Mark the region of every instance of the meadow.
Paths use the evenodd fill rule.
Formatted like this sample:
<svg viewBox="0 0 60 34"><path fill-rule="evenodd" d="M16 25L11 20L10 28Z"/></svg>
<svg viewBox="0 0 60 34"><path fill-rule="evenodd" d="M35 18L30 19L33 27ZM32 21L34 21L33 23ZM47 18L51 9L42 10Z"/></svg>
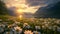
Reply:
<svg viewBox="0 0 60 34"><path fill-rule="evenodd" d="M22 18L10 16L5 15L7 16L0 16L0 28L3 28L1 29L0 30L0 34L1 34L12 31L14 30L14 27L19 27L15 29L18 30L16 29L21 30L22 28L23 33L21 34L23 34L25 30L27 31L28 30L33 32L36 31L41 33L42 34L60 34L60 19L52 18ZM12 27L13 29L11 29Z"/></svg>

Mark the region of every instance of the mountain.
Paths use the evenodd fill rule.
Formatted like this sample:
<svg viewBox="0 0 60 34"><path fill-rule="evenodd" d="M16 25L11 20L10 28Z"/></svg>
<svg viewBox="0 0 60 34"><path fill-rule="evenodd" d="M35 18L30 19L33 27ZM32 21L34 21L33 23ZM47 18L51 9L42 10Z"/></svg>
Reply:
<svg viewBox="0 0 60 34"><path fill-rule="evenodd" d="M41 18L39 17L46 18L60 18L60 2L58 2L54 4L50 4L47 6L39 8L34 15L36 18Z"/></svg>
<svg viewBox="0 0 60 34"><path fill-rule="evenodd" d="M25 18L32 18L33 16L33 14L29 12L23 12L23 14L20 14Z"/></svg>
<svg viewBox="0 0 60 34"><path fill-rule="evenodd" d="M5 4L5 3L0 0L0 15L3 15L8 14L8 10Z"/></svg>
<svg viewBox="0 0 60 34"><path fill-rule="evenodd" d="M16 7L12 7L8 8L9 11L8 12L10 16L16 16L15 11L16 11Z"/></svg>

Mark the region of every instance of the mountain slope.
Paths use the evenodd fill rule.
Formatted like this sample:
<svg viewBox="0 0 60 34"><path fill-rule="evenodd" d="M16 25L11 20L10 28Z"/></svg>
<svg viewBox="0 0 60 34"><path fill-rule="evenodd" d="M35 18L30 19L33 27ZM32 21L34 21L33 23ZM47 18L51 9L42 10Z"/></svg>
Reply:
<svg viewBox="0 0 60 34"><path fill-rule="evenodd" d="M39 8L34 15L36 18L42 17L43 18L60 18L60 2L57 3L53 5L49 5L44 7Z"/></svg>
<svg viewBox="0 0 60 34"><path fill-rule="evenodd" d="M0 0L0 15L3 15L8 14L8 10L6 6L5 7L5 3Z"/></svg>

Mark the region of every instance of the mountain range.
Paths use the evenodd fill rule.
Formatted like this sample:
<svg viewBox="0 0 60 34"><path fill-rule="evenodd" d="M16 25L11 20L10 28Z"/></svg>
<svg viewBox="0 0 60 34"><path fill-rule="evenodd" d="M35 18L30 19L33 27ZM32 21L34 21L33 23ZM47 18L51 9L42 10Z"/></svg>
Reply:
<svg viewBox="0 0 60 34"><path fill-rule="evenodd" d="M44 7L40 7L36 12L34 15L34 17L38 18L42 17L40 18L60 18L60 1L54 4L50 4Z"/></svg>

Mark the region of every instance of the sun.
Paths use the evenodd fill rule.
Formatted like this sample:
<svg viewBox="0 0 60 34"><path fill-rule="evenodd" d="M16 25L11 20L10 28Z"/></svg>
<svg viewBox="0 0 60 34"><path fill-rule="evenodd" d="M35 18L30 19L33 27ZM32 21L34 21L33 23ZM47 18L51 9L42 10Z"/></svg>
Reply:
<svg viewBox="0 0 60 34"><path fill-rule="evenodd" d="M19 13L21 13L25 10L20 9L17 9L18 14Z"/></svg>
<svg viewBox="0 0 60 34"><path fill-rule="evenodd" d="M22 18L24 16L20 15L19 17Z"/></svg>
<svg viewBox="0 0 60 34"><path fill-rule="evenodd" d="M20 15L19 17L21 21L23 17L23 16L24 15Z"/></svg>

